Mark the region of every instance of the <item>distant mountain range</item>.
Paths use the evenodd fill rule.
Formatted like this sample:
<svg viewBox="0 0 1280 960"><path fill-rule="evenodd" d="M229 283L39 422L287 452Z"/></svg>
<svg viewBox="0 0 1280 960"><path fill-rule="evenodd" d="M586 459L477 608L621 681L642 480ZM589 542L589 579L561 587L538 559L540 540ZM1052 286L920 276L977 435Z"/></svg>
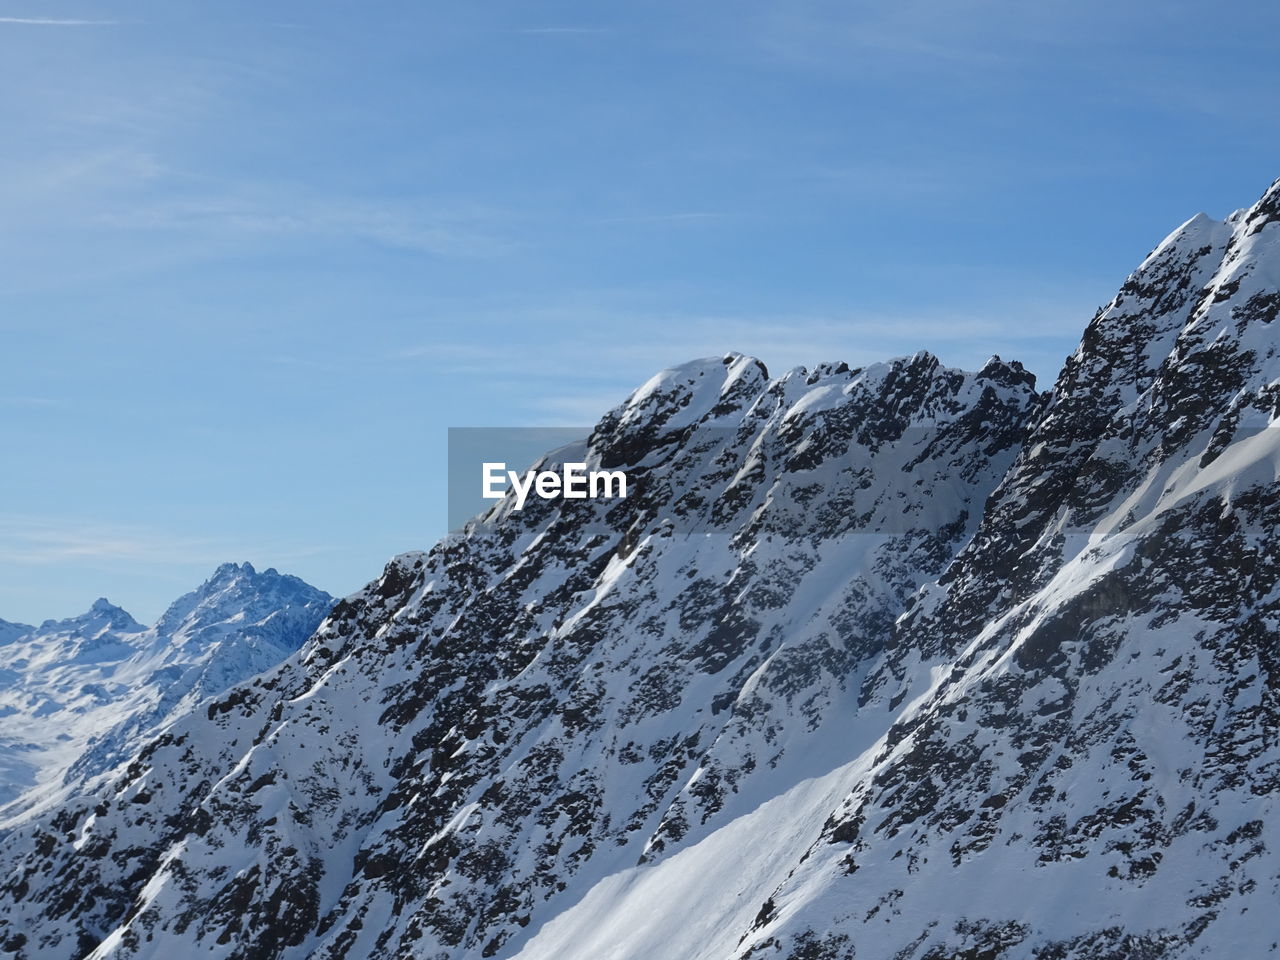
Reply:
<svg viewBox="0 0 1280 960"><path fill-rule="evenodd" d="M861 369L834 362L771 376L759 361L733 353L663 371L600 420L587 440L546 460L625 470L634 493L624 500L500 502L484 517L425 552L396 557L368 587L338 603L308 641L277 664L193 708L194 683L158 722L95 745L79 770L101 772L10 818L0 838L0 948L18 960L221 958L349 960L1133 960L1259 958L1280 952L1275 906L1280 887L1280 457L1280 180L1254 205L1220 222L1197 215L1160 244L1089 323L1053 387L1042 393L1021 365L994 358L976 373L948 369L926 352ZM77 675L73 689L30 661L15 674L25 717L103 698L126 703L135 682ZM153 648L122 613L103 606L88 617L118 618L121 627L53 630L59 662L77 670Z"/></svg>
<svg viewBox="0 0 1280 960"><path fill-rule="evenodd" d="M125 759L170 718L283 660L301 646L332 607L335 599L294 577L229 563L218 568L206 583L174 602L154 627L148 629L102 597L85 614L61 621L49 620L36 627L0 622L0 822L29 807L47 803Z"/></svg>

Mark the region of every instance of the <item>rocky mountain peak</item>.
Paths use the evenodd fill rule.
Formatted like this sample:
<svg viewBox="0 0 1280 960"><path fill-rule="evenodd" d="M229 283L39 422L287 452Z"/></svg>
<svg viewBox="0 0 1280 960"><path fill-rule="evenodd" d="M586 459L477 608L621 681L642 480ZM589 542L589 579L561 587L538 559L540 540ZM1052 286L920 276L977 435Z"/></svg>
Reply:
<svg viewBox="0 0 1280 960"><path fill-rule="evenodd" d="M239 564L232 562L226 562L218 566L209 581L217 581L233 579L241 577L252 577L256 574L256 570L248 561Z"/></svg>
<svg viewBox="0 0 1280 960"><path fill-rule="evenodd" d="M147 629L124 610L104 597L99 597L85 613L61 620L48 619L42 622L35 632L42 635L73 635L87 638L105 632L122 633L136 633Z"/></svg>
<svg viewBox="0 0 1280 960"><path fill-rule="evenodd" d="M239 630L257 623L265 629L264 618L291 618L295 612L304 620L309 620L315 611L326 611L333 605L333 598L296 577L279 573L272 567L260 572L247 562L242 564L224 563L199 587L175 601L156 623L155 632L162 639L202 637L208 639L227 625Z"/></svg>

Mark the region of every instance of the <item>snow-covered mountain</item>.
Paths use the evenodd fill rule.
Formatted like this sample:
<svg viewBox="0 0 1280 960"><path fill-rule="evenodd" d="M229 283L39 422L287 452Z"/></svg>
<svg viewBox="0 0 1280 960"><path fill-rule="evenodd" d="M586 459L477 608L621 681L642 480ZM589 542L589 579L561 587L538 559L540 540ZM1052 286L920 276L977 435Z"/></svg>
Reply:
<svg viewBox="0 0 1280 960"><path fill-rule="evenodd" d="M0 619L0 645L6 644L36 629L28 624L15 623Z"/></svg>
<svg viewBox="0 0 1280 960"><path fill-rule="evenodd" d="M84 615L31 627L15 624L0 648L0 817L9 818L32 806L49 805L78 784L128 758L144 738L174 716L283 660L302 645L333 605L333 598L294 577L229 563L220 566L206 583L174 602L154 627L147 629L119 607L100 597Z"/></svg>
<svg viewBox="0 0 1280 960"><path fill-rule="evenodd" d="M170 723L109 778L13 823L0 842L0 948L19 958L517 958L524 960L965 960L1266 957L1280 949L1271 906L1280 890L1279 834L1271 813L1280 774L1280 569L1275 540L1280 509L1280 181L1256 205L1221 222L1195 217L1157 248L1093 320L1051 391L1040 395L1021 366L994 359L975 374L946 369L926 353L859 370L832 363L771 378L759 362L736 354L664 371L603 418L587 440L547 459L625 469L636 493L624 501L508 501L427 552L397 557L369 587L342 602L295 656Z"/></svg>

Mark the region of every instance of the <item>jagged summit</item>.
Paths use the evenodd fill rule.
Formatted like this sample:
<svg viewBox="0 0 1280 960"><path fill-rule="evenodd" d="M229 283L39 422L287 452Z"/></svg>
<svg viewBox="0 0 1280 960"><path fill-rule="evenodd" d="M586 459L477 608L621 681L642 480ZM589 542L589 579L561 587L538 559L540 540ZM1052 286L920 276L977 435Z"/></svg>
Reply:
<svg viewBox="0 0 1280 960"><path fill-rule="evenodd" d="M1025 368L1021 362L1014 360L1007 362L1003 361L999 355L993 355L977 373L977 379L988 379L1007 386L1021 384L1033 389L1037 384L1036 376Z"/></svg>
<svg viewBox="0 0 1280 960"><path fill-rule="evenodd" d="M109 631L120 633L142 632L146 628L120 607L112 603L106 597L99 597L85 613L60 620L50 619L44 621L33 632L43 635L64 634L75 634L85 636L98 632Z"/></svg>
<svg viewBox="0 0 1280 960"><path fill-rule="evenodd" d="M251 576L255 575L256 571L252 564L247 561L240 564L233 562L227 562L219 565L210 579L214 580L234 577L238 575Z"/></svg>
<svg viewBox="0 0 1280 960"><path fill-rule="evenodd" d="M720 358L703 358L663 370L633 392L624 403L606 415L606 420L612 419L620 429L647 432L660 429L671 432L706 417L721 404L733 405L735 399L750 395L768 380L768 370L760 360L731 352Z"/></svg>
<svg viewBox="0 0 1280 960"><path fill-rule="evenodd" d="M241 564L224 563L199 587L172 603L156 624L155 631L158 637L170 640L200 635L206 637L221 624L231 624L242 633L251 625L257 625L258 632L265 633L277 628L280 635L286 632L298 636L279 620L281 615L294 610L300 611L302 619L311 621L313 611L331 607L334 599L294 576L280 574L273 567L259 572L249 562Z"/></svg>

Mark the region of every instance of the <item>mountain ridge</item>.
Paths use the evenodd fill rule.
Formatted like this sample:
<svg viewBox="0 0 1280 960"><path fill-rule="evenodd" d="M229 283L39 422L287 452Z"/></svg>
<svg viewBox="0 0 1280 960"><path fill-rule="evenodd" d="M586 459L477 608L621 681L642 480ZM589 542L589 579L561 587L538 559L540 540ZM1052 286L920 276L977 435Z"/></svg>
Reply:
<svg viewBox="0 0 1280 960"><path fill-rule="evenodd" d="M1222 222L1195 216L1156 247L1091 321L1049 392L1016 363L995 358L974 374L945 368L927 351L860 369L832 362L771 377L762 362L734 353L661 371L601 419L587 440L544 457L626 469L639 494L622 502L504 501L431 549L395 557L375 582L336 604L311 638L280 664L175 719L87 793L12 823L0 838L0 942L18 958L385 958L565 960L866 960L1206 958L1274 950L1269 907L1280 888L1272 798L1280 785L1280 571L1273 540L1280 523L1280 326L1280 180L1257 203Z"/></svg>

